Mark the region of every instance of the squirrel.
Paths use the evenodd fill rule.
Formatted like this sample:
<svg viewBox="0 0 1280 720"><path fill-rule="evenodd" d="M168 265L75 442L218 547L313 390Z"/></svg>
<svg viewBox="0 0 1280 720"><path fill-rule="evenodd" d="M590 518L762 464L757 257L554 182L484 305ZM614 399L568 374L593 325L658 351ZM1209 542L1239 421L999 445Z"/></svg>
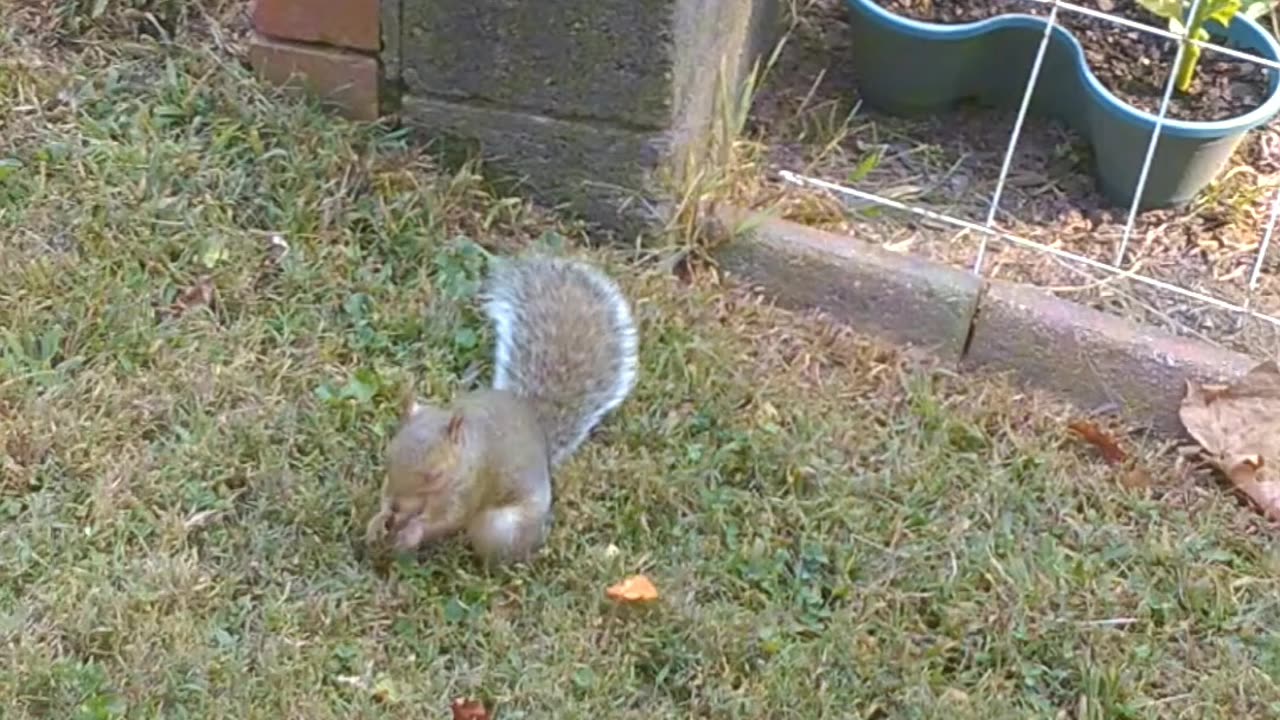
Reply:
<svg viewBox="0 0 1280 720"><path fill-rule="evenodd" d="M389 540L396 551L406 552L464 530L474 551L485 561L500 564L527 559L545 543L551 524L552 472L584 442L590 431L627 398L637 382L638 334L629 304L614 280L593 266L577 260L535 256L517 259L491 258L489 275L481 289L482 310L496 334L493 387L463 394L447 408L420 402L411 390L401 404L399 426L386 451L387 474L382 487L380 508L368 525L367 538L371 545Z"/></svg>

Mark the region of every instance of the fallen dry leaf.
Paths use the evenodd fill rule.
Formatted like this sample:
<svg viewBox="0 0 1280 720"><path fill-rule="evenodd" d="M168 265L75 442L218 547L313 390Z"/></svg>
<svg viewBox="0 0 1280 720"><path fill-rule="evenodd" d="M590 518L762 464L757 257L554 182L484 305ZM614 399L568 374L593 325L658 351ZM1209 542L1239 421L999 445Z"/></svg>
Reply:
<svg viewBox="0 0 1280 720"><path fill-rule="evenodd" d="M462 698L456 698L451 705L452 716L453 720L489 720L490 716L482 701Z"/></svg>
<svg viewBox="0 0 1280 720"><path fill-rule="evenodd" d="M656 600L659 596L656 588L650 580L644 575L634 575L606 589L606 596L610 599L623 602L644 602Z"/></svg>
<svg viewBox="0 0 1280 720"><path fill-rule="evenodd" d="M202 276L196 284L180 293L171 306L170 313L175 317L197 306L212 306L215 300L215 289L212 280L209 276Z"/></svg>
<svg viewBox="0 0 1280 720"><path fill-rule="evenodd" d="M1086 421L1075 421L1069 424L1068 429L1078 435L1084 440L1098 449L1106 462L1113 465L1123 463L1128 454L1123 450L1112 436L1099 428L1093 423Z"/></svg>
<svg viewBox="0 0 1280 720"><path fill-rule="evenodd" d="M1269 467L1280 462L1280 370L1274 362L1268 361L1255 367L1235 384L1227 386L1203 386L1189 380L1179 414L1185 428L1204 450L1211 460L1235 486L1249 497L1273 520L1280 520L1280 481L1269 478Z"/></svg>
<svg viewBox="0 0 1280 720"><path fill-rule="evenodd" d="M1233 467L1228 475L1233 484L1259 505L1267 516L1273 520L1280 520L1280 481L1259 479L1265 466L1261 456L1244 457Z"/></svg>
<svg viewBox="0 0 1280 720"><path fill-rule="evenodd" d="M1131 490L1145 490L1150 488L1152 484L1152 480L1149 472L1142 468L1135 468L1125 473L1121 476L1119 481L1122 486Z"/></svg>

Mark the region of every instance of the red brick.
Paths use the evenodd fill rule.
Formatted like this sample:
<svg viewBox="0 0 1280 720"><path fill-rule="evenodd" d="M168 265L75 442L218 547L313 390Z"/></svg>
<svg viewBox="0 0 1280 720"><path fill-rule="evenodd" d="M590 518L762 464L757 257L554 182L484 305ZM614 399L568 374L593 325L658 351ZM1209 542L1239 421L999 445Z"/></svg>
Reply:
<svg viewBox="0 0 1280 720"><path fill-rule="evenodd" d="M308 42L323 43L339 47L372 51L380 49L379 24L379 0L254 0L252 10L253 26L259 33L281 39Z"/></svg>
<svg viewBox="0 0 1280 720"><path fill-rule="evenodd" d="M280 42L257 36L249 44L249 61L259 76L276 85L292 85L299 82L303 89L319 97L326 103L337 107L348 117L358 120L376 120L379 116L379 67L375 58L346 51Z"/></svg>

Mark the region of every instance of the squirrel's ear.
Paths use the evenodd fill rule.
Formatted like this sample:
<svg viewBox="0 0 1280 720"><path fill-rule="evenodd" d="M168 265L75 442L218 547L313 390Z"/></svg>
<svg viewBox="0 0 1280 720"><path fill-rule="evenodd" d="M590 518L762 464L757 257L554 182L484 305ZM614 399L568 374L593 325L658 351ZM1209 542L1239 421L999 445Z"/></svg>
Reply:
<svg viewBox="0 0 1280 720"><path fill-rule="evenodd" d="M460 442L463 425L463 417L460 411L454 411L450 418L446 427L446 436L450 442L456 444Z"/></svg>

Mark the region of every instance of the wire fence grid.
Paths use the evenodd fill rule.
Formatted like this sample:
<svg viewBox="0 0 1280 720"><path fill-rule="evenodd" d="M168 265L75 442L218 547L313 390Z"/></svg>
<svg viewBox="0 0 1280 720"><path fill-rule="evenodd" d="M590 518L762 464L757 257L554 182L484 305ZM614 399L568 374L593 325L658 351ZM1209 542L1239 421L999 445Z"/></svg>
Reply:
<svg viewBox="0 0 1280 720"><path fill-rule="evenodd" d="M982 274L990 240L1002 241L1093 269L1114 277L1129 279L1201 304L1263 321L1280 329L1280 317L1256 308L1253 299L1280 214L1280 188L1275 189L1264 231L1248 274L1245 300L1240 302L1216 296L1145 274L1124 263L1139 212L1139 205L1148 181L1158 141L1164 128L1181 61L1190 44L1280 71L1280 63L1255 54L1188 37L1185 21L1181 32L1170 31L1062 0L1032 0L1049 7L1044 28L1003 157L1000 171L983 223L976 222L823 179L783 169L779 173L785 182L823 190L918 216L978 235L980 239L971 270L978 275ZM1177 48L1162 95L1122 234L1112 260L1107 262L1039 242L1001 229L996 225L996 217L1051 38L1060 11L1088 15L1125 28L1177 41ZM1186 18L1194 17L1206 0L1192 0Z"/></svg>

